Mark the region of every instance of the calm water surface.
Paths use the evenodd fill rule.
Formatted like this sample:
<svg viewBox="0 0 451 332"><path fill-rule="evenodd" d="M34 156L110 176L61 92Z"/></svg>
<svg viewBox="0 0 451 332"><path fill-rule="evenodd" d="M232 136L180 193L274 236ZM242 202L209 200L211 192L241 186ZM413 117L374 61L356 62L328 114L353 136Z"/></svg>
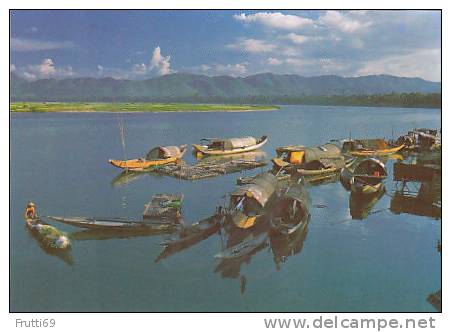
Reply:
<svg viewBox="0 0 451 332"><path fill-rule="evenodd" d="M156 263L155 259L163 249L164 236L147 236L124 239L73 239L71 257L60 257L46 253L25 228L22 215L27 200L35 201L41 215L140 217L145 203L157 192L182 192L185 196L183 215L187 225L213 214L217 206L223 204L224 194L235 189L236 174L193 182L183 181L167 177L145 175L123 186L112 186L112 180L121 172L107 163L108 158L122 159L124 155L119 134L117 114L67 114L11 114L11 202L10 237L11 310L16 311L435 311L426 299L429 294L441 288L440 256L434 247L440 236L440 221L431 218L405 214L396 215L389 212L390 196L384 195L373 208L374 213L363 220L351 220L348 194L339 182L308 188L312 203L311 218L307 231L296 245L298 251L279 262L270 244L256 252L239 266L236 274L228 276L216 270L218 262L213 256L223 250L223 236L216 234L190 248ZM295 106L287 106L279 111L243 113L196 113L122 114L126 129L126 157L141 156L155 145L175 145L195 143L202 137L224 137L267 134L271 139L264 148L270 158L276 146L291 144L319 145L333 138L346 138L352 129L352 137L392 137L392 130L396 137L414 127L441 127L441 110L380 108ZM73 233L81 231L68 225L57 224L58 229ZM393 191L393 182L387 181L387 192ZM192 155L187 153L186 162L194 162ZM393 163L389 160L388 167L391 176Z"/></svg>

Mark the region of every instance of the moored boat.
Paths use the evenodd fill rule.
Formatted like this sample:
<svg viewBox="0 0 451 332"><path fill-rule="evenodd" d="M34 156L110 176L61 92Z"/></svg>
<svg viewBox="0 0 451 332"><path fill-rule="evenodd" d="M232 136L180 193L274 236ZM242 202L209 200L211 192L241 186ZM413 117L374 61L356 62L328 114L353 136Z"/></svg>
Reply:
<svg viewBox="0 0 451 332"><path fill-rule="evenodd" d="M358 140L351 139L343 141L342 152L348 154L355 156L363 157L382 156L386 156L394 154L398 152L404 148L404 144L397 145L389 142L383 139L360 139Z"/></svg>
<svg viewBox="0 0 451 332"><path fill-rule="evenodd" d="M294 145L276 148L277 157L272 159L273 165L273 172L277 172L280 175L290 173L305 177L307 182L321 181L336 176L344 166L348 166L353 162L354 158L348 156L346 157L342 155L341 150L337 145L330 143L315 147L305 147L301 145L295 146Z"/></svg>
<svg viewBox="0 0 451 332"><path fill-rule="evenodd" d="M154 148L148 152L145 158L141 158L125 160L118 160L110 159L108 162L114 166L125 170L138 172L141 171L149 171L152 167L157 166L178 162L183 156L186 152L187 148L187 145L183 145L179 146L160 146Z"/></svg>
<svg viewBox="0 0 451 332"><path fill-rule="evenodd" d="M198 156L207 155L223 155L241 153L252 151L256 150L262 147L268 140L268 136L262 136L261 138L257 139L248 135L247 137L222 139L218 138L206 138L201 140L208 142L205 145L201 144L193 144L193 148Z"/></svg>
<svg viewBox="0 0 451 332"><path fill-rule="evenodd" d="M277 201L274 214L270 221L270 225L272 230L282 234L289 235L295 232L306 223L307 223L310 215L309 212L309 205L310 201L308 193L306 190L302 180L292 181L288 187Z"/></svg>
<svg viewBox="0 0 451 332"><path fill-rule="evenodd" d="M230 205L228 211L229 216L238 228L250 228L255 224L258 218L263 216L269 207L274 202L278 195L278 180L273 174L267 173L262 173L253 179L251 183L238 187L235 191L230 194Z"/></svg>
<svg viewBox="0 0 451 332"><path fill-rule="evenodd" d="M48 216L49 219L73 226L78 227L92 229L115 229L119 230L122 229L126 230L131 229L148 228L164 230L176 227L176 225L168 223L162 223L158 224L154 222L150 223L145 222L141 221L131 221L121 218L106 218L84 217L70 217Z"/></svg>
<svg viewBox="0 0 451 332"><path fill-rule="evenodd" d="M380 160L373 158L358 159L351 167L344 167L340 175L340 180L345 188L357 194L373 194L379 191L383 186L383 181L387 176L387 171L385 165Z"/></svg>

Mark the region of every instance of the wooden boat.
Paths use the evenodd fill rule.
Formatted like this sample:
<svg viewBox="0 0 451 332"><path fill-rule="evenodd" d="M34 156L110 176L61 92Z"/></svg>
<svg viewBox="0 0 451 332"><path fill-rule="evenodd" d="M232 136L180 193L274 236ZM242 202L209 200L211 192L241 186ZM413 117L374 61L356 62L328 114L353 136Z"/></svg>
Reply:
<svg viewBox="0 0 451 332"><path fill-rule="evenodd" d="M77 241L107 240L114 239L127 239L139 237L144 237L157 236L168 235L177 231L180 228L176 225L173 227L168 227L164 225L163 226L158 224L154 226L150 224L145 227L114 228L98 228L84 229L70 234L70 238Z"/></svg>
<svg viewBox="0 0 451 332"><path fill-rule="evenodd" d="M425 151L439 149L441 146L441 138L439 130L435 129L423 128L418 129L414 129L410 131L405 135L400 136L395 142L400 145L404 144L406 149L410 151Z"/></svg>
<svg viewBox="0 0 451 332"><path fill-rule="evenodd" d="M278 174L297 173L297 175L305 177L308 182L320 181L335 177L343 167L348 166L353 162L354 157L343 157L341 150L336 144L328 143L318 147L290 146L280 147L276 149L277 157L272 159L273 165L273 172L277 172Z"/></svg>
<svg viewBox="0 0 451 332"><path fill-rule="evenodd" d="M305 224L309 218L309 207L310 199L302 180L297 181L293 181L279 198L274 209L275 213L270 222L271 229L285 235L289 235L295 232Z"/></svg>
<svg viewBox="0 0 451 332"><path fill-rule="evenodd" d="M278 195L278 180L273 174L267 173L262 173L253 179L252 183L238 187L235 191L230 194L230 205L228 211L228 215L232 220L235 225L239 228L249 228L253 226L259 217L263 216L274 201Z"/></svg>
<svg viewBox="0 0 451 332"><path fill-rule="evenodd" d="M160 228L161 230L165 229L169 229L176 226L172 224L166 223L157 224L153 222L152 223L148 223L141 221L130 221L125 219L119 218L105 218L83 217L70 217L48 216L49 219L77 227L92 229L115 229L119 230L123 229L125 230L143 228L151 227L155 229Z"/></svg>
<svg viewBox="0 0 451 332"><path fill-rule="evenodd" d="M390 143L383 139L369 139L355 140L352 139L343 141L343 146L342 148L343 152L355 156L363 157L382 156L386 156L394 154L398 152L404 148L404 144L399 145L395 145Z"/></svg>
<svg viewBox="0 0 451 332"><path fill-rule="evenodd" d="M71 243L66 233L60 231L56 228L52 226L46 224L42 224L40 219L25 219L26 225L30 232L34 234L39 241L47 247L50 248L60 250L65 250L71 247Z"/></svg>
<svg viewBox="0 0 451 332"><path fill-rule="evenodd" d="M149 151L145 158L132 159L126 160L118 160L110 159L108 162L114 166L119 168L137 172L142 171L149 171L152 167L157 166L173 163L175 163L181 159L185 153L187 149L187 145L183 145L181 146L160 146L153 149Z"/></svg>
<svg viewBox="0 0 451 332"><path fill-rule="evenodd" d="M350 190L355 193L360 194L373 194L379 191L383 186L382 182L387 176L387 171L385 165L380 160L373 158L358 159L351 167L344 167L340 175L340 180L345 188Z"/></svg>
<svg viewBox="0 0 451 332"><path fill-rule="evenodd" d="M224 139L214 138L206 138L201 140L208 142L206 145L198 144L193 144L193 147L196 152L198 156L207 155L223 155L240 153L252 151L256 150L262 147L268 140L268 136L262 136L259 140L253 137L247 136L249 137L233 138Z"/></svg>

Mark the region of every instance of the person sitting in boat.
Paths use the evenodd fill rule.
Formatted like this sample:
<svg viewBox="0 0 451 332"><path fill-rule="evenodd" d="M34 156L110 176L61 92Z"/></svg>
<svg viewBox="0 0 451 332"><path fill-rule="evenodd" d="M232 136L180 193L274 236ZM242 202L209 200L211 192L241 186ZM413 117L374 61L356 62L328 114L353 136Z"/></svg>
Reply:
<svg viewBox="0 0 451 332"><path fill-rule="evenodd" d="M27 206L24 213L24 218L27 219L37 220L38 218L35 205L34 203L30 201L27 205Z"/></svg>

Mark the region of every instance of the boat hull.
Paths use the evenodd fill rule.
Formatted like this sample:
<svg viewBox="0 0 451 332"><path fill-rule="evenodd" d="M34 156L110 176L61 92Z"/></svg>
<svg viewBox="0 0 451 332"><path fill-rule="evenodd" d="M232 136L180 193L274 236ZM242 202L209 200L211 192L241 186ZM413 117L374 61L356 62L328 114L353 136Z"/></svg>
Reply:
<svg viewBox="0 0 451 332"><path fill-rule="evenodd" d="M400 145L400 146L388 149L376 150L362 150L350 151L349 154L355 156L363 157L378 156L385 156L394 154L398 152L403 148L404 148L404 144Z"/></svg>
<svg viewBox="0 0 451 332"><path fill-rule="evenodd" d="M172 157L170 158L154 160L133 159L127 160L115 160L109 159L109 163L114 166L123 169L127 169L130 171L146 171L151 167L156 166L163 165L176 162L178 158Z"/></svg>
<svg viewBox="0 0 451 332"><path fill-rule="evenodd" d="M134 222L122 220L106 219L104 220L92 218L77 217L67 218L63 217L49 216L50 219L73 226L82 228L91 229L115 229L120 230L141 229L154 228L152 229L160 228L160 230L168 229L175 226L164 222L160 224L154 223Z"/></svg>

